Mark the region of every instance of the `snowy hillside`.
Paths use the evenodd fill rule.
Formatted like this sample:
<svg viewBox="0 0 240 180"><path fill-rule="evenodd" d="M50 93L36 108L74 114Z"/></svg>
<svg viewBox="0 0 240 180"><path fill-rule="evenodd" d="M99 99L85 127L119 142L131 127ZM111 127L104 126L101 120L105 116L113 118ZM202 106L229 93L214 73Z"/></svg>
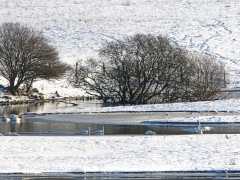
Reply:
<svg viewBox="0 0 240 180"><path fill-rule="evenodd" d="M194 51L202 52L216 56L221 63L225 64L230 80L228 89L240 87L240 0L141 0L54 0L0 0L0 23L7 22L20 22L29 25L43 31L59 51L61 60L70 64L74 64L77 60L92 57L96 57L98 49L107 41L124 38L124 36L133 35L137 33L144 33L159 34L167 36L175 43ZM60 82L53 85L53 83L40 82L34 85L39 87L44 87L45 92L50 91L54 92L58 90L61 96L71 92L68 85ZM74 94L83 94L76 88Z"/></svg>

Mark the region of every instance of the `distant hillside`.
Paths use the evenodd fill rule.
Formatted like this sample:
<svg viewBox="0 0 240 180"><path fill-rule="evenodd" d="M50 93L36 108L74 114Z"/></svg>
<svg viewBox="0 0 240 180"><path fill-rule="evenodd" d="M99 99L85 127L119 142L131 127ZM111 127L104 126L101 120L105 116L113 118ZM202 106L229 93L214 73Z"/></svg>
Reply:
<svg viewBox="0 0 240 180"><path fill-rule="evenodd" d="M98 49L107 41L119 39L125 36L141 33L161 34L169 37L175 43L191 50L211 54L217 57L221 63L225 64L230 80L228 88L233 88L240 87L240 0L87 0L20 0L1 0L0 5L0 22L19 22L33 26L37 29L42 30L59 51L61 60L73 65L76 60L91 57L96 57Z"/></svg>

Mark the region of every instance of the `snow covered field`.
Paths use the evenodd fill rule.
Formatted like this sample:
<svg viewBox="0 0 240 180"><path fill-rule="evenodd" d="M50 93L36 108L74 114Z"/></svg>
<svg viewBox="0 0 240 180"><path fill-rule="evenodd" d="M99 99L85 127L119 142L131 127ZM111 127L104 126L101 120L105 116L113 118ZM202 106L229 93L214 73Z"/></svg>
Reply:
<svg viewBox="0 0 240 180"><path fill-rule="evenodd" d="M7 22L20 22L24 24L31 25L37 29L42 30L45 34L59 51L61 60L70 64L74 64L78 60L90 57L97 57L98 50L105 42L123 38L125 36L133 35L137 33L144 33L159 34L170 37L173 42L188 49L209 54L216 56L221 63L225 64L230 80L228 87L230 89L238 89L240 81L240 41L239 37L240 25L240 4L239 0L138 0L93 0L86 1L82 0L37 0L33 1L17 0L1 0L0 13L0 23ZM62 81L47 82L41 81L33 85L42 91L47 94L53 93L57 90L61 96L71 96L82 95L85 93L77 89L70 88L66 82ZM2 78L0 82L4 83Z"/></svg>
<svg viewBox="0 0 240 180"><path fill-rule="evenodd" d="M22 173L63 172L132 172L167 171L231 171L240 169L240 135L200 135L166 136L79 136L65 137L59 136L55 137L51 136L39 136L33 137L29 136L7 137L0 137L1 142L0 147L1 151L0 156L0 173Z"/></svg>
<svg viewBox="0 0 240 180"><path fill-rule="evenodd" d="M113 0L91 0L87 1L81 0L37 0L33 1L17 0L0 0L0 23L7 22L19 22L30 25L42 31L58 49L62 61L73 64L78 60L90 57L97 57L97 50L107 41L114 40L138 33L148 33L166 35L175 43L191 50L214 55L218 58L219 62L225 64L230 79L227 89L238 89L240 85L240 0L234 0ZM0 137L0 173L24 172L28 173L51 172L126 171L167 171L236 170L240 170L240 143L239 145L240 135L202 135L174 136L87 136L72 137L44 136L33 137L29 136L7 137ZM182 103L159 105L154 105L93 109L76 109L69 111L61 111L60 113L71 113L123 111L196 111L225 111L238 113L240 109L239 100L228 100L208 102ZM52 95L57 91L62 96L83 96L84 92L76 88L72 88L63 80L50 82L40 81L33 85L45 94ZM228 121L239 121L240 117L237 115L226 117L196 117L185 118L181 120L198 120ZM5 84L5 80L0 77L0 83Z"/></svg>

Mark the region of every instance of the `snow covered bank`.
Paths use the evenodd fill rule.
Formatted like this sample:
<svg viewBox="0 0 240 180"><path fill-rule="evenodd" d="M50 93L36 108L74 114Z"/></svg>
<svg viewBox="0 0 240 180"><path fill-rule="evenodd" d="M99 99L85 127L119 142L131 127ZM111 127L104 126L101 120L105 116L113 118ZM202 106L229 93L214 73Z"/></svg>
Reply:
<svg viewBox="0 0 240 180"><path fill-rule="evenodd" d="M51 120L62 122L62 121L87 123L88 122L96 123L103 122L103 124L110 123L118 123L122 124L135 123L178 123L196 123L199 121L202 123L240 123L240 99L231 99L227 100L208 101L200 102L177 103L161 104L142 105L128 106L107 107L97 108L78 108L64 109L64 108L55 110L38 112L36 113L26 113L26 115L51 114L51 116L37 116L31 119L32 118L27 117L28 120L41 121L47 121ZM64 116L58 116L58 114L66 115ZM165 112L163 113L157 114L157 112ZM179 111L182 114L178 114Z"/></svg>
<svg viewBox="0 0 240 180"><path fill-rule="evenodd" d="M0 173L30 173L53 172L131 172L164 171L195 171L240 170L240 139L240 135L231 134L231 135L205 135L162 136L77 136L54 137L48 136L40 137L42 136L32 137L28 136L8 137L4 136L0 137L1 142L0 147L1 151L0 156Z"/></svg>
<svg viewBox="0 0 240 180"><path fill-rule="evenodd" d="M240 123L240 116L238 115L234 115L232 116L195 116L191 117L175 118L167 119L169 118L163 119L153 119L142 121L144 123L158 124L163 123L193 123L198 124L198 121L205 124L210 124L215 123L213 124L231 123Z"/></svg>
<svg viewBox="0 0 240 180"><path fill-rule="evenodd" d="M145 105L125 106L109 107L97 108L80 108L65 110L60 110L46 111L42 113L68 113L72 114L77 113L89 113L110 112L156 112L161 111L163 112L186 111L211 112L209 111L220 112L220 111L227 112L236 112L240 111L240 99L231 99L227 100L220 100L212 101L194 102L180 103L156 104Z"/></svg>

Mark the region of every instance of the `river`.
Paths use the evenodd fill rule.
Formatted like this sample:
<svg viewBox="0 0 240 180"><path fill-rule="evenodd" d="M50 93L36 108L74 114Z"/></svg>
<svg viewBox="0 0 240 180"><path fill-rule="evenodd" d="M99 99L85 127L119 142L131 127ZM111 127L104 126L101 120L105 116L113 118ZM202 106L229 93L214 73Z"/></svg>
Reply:
<svg viewBox="0 0 240 180"><path fill-rule="evenodd" d="M143 134L148 130L154 131L157 135L170 135L193 134L197 132L188 131L189 128L197 127L197 122L194 124L150 124L142 123L144 120L183 117L209 115L216 115L214 112L196 112L192 113L186 112L171 112L167 113L161 112L150 112L148 113L90 113L63 115L48 115L42 116L26 117L27 121L20 123L6 123L0 122L0 133L9 132L16 132L22 135L80 135L80 131L91 128L90 135L94 135L95 130L104 129L105 135L132 135ZM2 115L15 114L19 114L27 112L39 112L57 109L66 109L90 107L101 107L102 105L100 101L73 101L79 105L73 106L72 104L64 102L55 102L57 101L43 104L20 105L6 106L0 107L0 112ZM213 134L227 134L240 133L240 125L236 124L226 124L218 125L207 125L213 127L212 130L204 133ZM217 115L229 115L233 113L219 112Z"/></svg>

